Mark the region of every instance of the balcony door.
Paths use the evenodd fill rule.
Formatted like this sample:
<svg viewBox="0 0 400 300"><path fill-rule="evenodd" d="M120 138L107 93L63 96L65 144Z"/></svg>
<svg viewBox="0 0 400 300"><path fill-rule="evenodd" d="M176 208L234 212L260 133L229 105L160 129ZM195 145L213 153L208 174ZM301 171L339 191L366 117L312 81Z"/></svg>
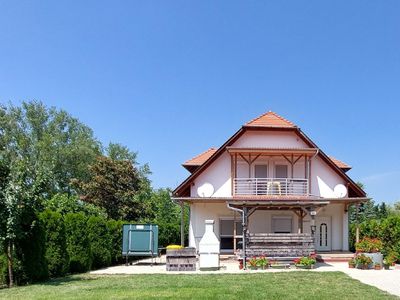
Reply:
<svg viewBox="0 0 400 300"><path fill-rule="evenodd" d="M263 195L267 194L267 186L268 170L268 165L264 164L265 165L255 165L254 169L255 173L255 177L256 179L254 187L255 189L255 194L258 195Z"/></svg>
<svg viewBox="0 0 400 300"><path fill-rule="evenodd" d="M287 180L288 176L288 165L275 165L275 182L276 180L278 187L279 185L278 194L280 195L288 194L287 193L289 188Z"/></svg>

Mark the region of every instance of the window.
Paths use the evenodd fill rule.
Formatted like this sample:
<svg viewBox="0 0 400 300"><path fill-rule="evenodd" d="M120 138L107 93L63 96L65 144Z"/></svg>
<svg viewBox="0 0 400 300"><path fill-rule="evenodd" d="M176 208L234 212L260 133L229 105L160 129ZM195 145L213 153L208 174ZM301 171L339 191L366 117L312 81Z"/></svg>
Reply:
<svg viewBox="0 0 400 300"><path fill-rule="evenodd" d="M241 221L232 219L220 219L220 242L221 242L220 246L221 250L227 250L232 251L234 248L234 242L236 239L236 249L239 249L241 245L242 233L243 232L242 227ZM236 235L234 235L234 226L236 226Z"/></svg>
<svg viewBox="0 0 400 300"><path fill-rule="evenodd" d="M274 233L291 233L292 231L292 217L288 216L273 216L272 219L272 228Z"/></svg>
<svg viewBox="0 0 400 300"><path fill-rule="evenodd" d="M268 176L268 166L266 165L255 165L255 178L267 178Z"/></svg>
<svg viewBox="0 0 400 300"><path fill-rule="evenodd" d="M276 165L275 168L275 177L278 178L288 178L288 166L286 165Z"/></svg>

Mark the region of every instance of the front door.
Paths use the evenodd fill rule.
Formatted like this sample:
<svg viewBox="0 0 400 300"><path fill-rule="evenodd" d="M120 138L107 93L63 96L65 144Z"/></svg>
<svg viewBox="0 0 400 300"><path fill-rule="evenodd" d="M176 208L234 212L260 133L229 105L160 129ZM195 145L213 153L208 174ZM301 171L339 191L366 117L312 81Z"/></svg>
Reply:
<svg viewBox="0 0 400 300"><path fill-rule="evenodd" d="M317 217L316 220L316 229L315 236L316 250L321 251L331 251L331 217Z"/></svg>

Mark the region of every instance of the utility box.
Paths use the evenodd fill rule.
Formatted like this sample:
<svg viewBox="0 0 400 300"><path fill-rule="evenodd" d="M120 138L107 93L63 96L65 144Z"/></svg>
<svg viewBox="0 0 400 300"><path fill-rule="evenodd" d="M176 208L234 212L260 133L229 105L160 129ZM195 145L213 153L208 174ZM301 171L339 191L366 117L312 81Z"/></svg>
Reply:
<svg viewBox="0 0 400 300"><path fill-rule="evenodd" d="M202 238L199 243L199 262L200 270L219 270L220 264L219 265L220 247L220 242L216 236L214 232L214 220L205 220L205 232Z"/></svg>
<svg viewBox="0 0 400 300"><path fill-rule="evenodd" d="M122 255L126 257L127 260L129 256L141 256L156 257L159 255L158 250L158 225L152 224L124 224L123 226Z"/></svg>

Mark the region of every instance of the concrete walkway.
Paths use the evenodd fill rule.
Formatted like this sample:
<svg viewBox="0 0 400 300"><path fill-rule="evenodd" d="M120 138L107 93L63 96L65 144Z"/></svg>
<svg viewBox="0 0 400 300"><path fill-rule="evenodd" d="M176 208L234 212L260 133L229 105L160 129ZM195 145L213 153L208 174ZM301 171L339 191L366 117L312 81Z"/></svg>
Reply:
<svg viewBox="0 0 400 300"><path fill-rule="evenodd" d="M144 274L239 274L280 272L303 271L309 271L307 270L301 270L293 268L287 269L250 270L240 270L238 262L230 259L221 260L221 269L218 271L204 271L168 272L166 271L165 260L165 256L155 259L155 264L151 266L151 260L147 259L136 262L132 265L127 266L123 265L119 266L115 266L90 272L90 274L101 275L114 275L119 274L123 275ZM312 272L329 272L338 271L343 272L353 278L358 280L363 283L374 286L389 293L400 297L400 265L396 269L388 270L369 270L349 269L347 263L339 262L334 262L330 263L317 263L316 267Z"/></svg>

